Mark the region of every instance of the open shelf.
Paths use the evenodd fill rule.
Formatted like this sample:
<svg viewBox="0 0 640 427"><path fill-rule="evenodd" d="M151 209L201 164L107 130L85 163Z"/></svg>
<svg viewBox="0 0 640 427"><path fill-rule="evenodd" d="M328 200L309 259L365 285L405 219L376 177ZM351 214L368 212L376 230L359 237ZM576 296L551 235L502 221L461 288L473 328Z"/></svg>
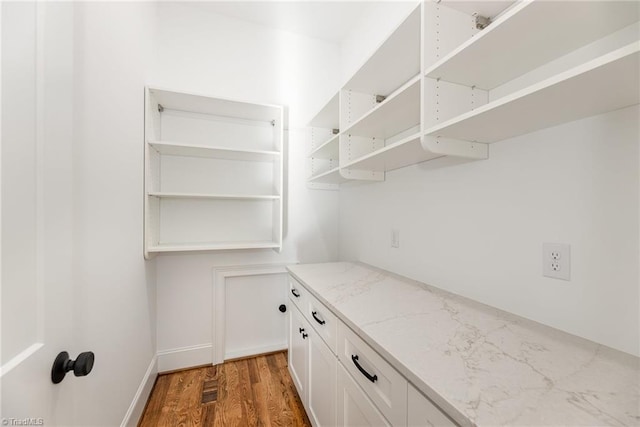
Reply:
<svg viewBox="0 0 640 427"><path fill-rule="evenodd" d="M280 199L280 196L274 195L245 195L223 194L209 194L187 193L152 192L147 194L152 197L171 199L199 199L222 200L275 200Z"/></svg>
<svg viewBox="0 0 640 427"><path fill-rule="evenodd" d="M327 141L318 147L309 154L309 157L327 159L338 159L339 151L339 134L334 135Z"/></svg>
<svg viewBox="0 0 640 427"><path fill-rule="evenodd" d="M342 132L345 134L350 134L359 136L388 138L414 126L420 125L420 76L416 75L381 103L375 107Z"/></svg>
<svg viewBox="0 0 640 427"><path fill-rule="evenodd" d="M308 179L308 181L313 183L332 184L339 184L348 181L348 179L342 177L339 171L339 166L330 170L313 176Z"/></svg>
<svg viewBox="0 0 640 427"><path fill-rule="evenodd" d="M175 156L198 157L245 161L256 161L263 162L276 160L280 157L280 152L274 151L250 150L235 149L198 145L184 144L175 142L159 141L148 141L149 145L155 149L161 154Z"/></svg>
<svg viewBox="0 0 640 427"><path fill-rule="evenodd" d="M280 106L265 104L259 104L200 95L184 92L178 92L155 87L149 87L149 92L154 98L155 102L159 104L165 109L199 113L203 114L268 122L281 119L282 109Z"/></svg>
<svg viewBox="0 0 640 427"><path fill-rule="evenodd" d="M344 89L362 93L381 95L388 95L415 75L420 72L420 41L421 33L420 26L421 20L419 4L413 10L362 66L344 86Z"/></svg>
<svg viewBox="0 0 640 427"><path fill-rule="evenodd" d="M567 53L637 21L640 8L640 2L634 1L534 1L518 3L501 15L485 29L461 45L425 71L426 76L481 89L490 90Z"/></svg>
<svg viewBox="0 0 640 427"><path fill-rule="evenodd" d="M368 170L375 171L389 171L443 156L443 155L430 152L423 149L420 139L420 134L417 133L359 158L341 167L344 169Z"/></svg>
<svg viewBox="0 0 640 427"><path fill-rule="evenodd" d="M560 74L492 102L426 130L424 134L463 140L490 143L582 118L603 113L636 104L640 102L639 64L640 60L640 42L635 42Z"/></svg>
<svg viewBox="0 0 640 427"><path fill-rule="evenodd" d="M339 95L337 92L323 107L314 117L310 122L308 126L315 127L333 129L339 128Z"/></svg>
<svg viewBox="0 0 640 427"><path fill-rule="evenodd" d="M196 243L175 243L159 244L148 247L148 252L152 253L171 252L198 251L225 250L250 249L258 249L279 248L280 244L276 242L266 241L245 241L241 242L218 242Z"/></svg>

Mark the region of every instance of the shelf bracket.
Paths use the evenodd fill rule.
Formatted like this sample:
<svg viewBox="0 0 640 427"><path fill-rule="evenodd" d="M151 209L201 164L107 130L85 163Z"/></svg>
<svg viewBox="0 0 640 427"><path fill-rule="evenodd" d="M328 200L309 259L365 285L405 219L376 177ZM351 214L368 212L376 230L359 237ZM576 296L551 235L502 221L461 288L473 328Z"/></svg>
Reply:
<svg viewBox="0 0 640 427"><path fill-rule="evenodd" d="M332 133L333 135L337 135L339 133L339 129L334 129L336 128L332 129Z"/></svg>
<svg viewBox="0 0 640 427"><path fill-rule="evenodd" d="M382 103L386 98L386 96L382 95L375 95L375 102L378 103Z"/></svg>
<svg viewBox="0 0 640 427"><path fill-rule="evenodd" d="M158 109L158 112L162 113L164 111L164 107L160 104L157 105Z"/></svg>
<svg viewBox="0 0 640 427"><path fill-rule="evenodd" d="M435 136L425 135L421 142L424 149L433 153L473 159L488 159L489 155L488 144L454 139Z"/></svg>
<svg viewBox="0 0 640 427"><path fill-rule="evenodd" d="M485 29L485 28L491 24L491 18L482 16L477 13L474 13L473 15L475 19L475 25L476 29L481 30Z"/></svg>

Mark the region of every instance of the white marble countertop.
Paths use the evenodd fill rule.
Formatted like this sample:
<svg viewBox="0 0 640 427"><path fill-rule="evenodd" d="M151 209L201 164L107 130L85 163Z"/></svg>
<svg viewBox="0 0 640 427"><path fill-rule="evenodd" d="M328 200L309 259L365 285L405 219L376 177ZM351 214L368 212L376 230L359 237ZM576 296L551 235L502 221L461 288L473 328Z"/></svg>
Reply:
<svg viewBox="0 0 640 427"><path fill-rule="evenodd" d="M321 301L393 365L405 377L461 425L582 426L640 426L640 359L630 355L444 291L366 265L340 262L336 263L295 265L289 267L290 273L301 282Z"/></svg>

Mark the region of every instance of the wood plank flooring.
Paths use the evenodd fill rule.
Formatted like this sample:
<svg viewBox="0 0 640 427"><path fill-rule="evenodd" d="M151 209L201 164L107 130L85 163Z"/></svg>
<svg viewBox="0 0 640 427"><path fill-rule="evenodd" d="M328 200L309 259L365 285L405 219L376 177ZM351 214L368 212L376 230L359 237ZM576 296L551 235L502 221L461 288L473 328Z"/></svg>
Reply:
<svg viewBox="0 0 640 427"><path fill-rule="evenodd" d="M138 427L218 426L311 426L288 371L286 351L247 359L226 362L221 365L192 369L159 376L157 380ZM212 399L216 399L207 403L201 403Z"/></svg>

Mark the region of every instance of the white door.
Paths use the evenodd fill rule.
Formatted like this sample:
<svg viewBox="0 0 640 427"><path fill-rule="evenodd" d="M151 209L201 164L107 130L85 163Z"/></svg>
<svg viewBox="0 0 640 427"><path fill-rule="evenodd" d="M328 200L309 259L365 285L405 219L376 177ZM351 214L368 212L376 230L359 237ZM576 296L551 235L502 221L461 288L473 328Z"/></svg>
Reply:
<svg viewBox="0 0 640 427"><path fill-rule="evenodd" d="M288 363L290 373L301 400L306 409L308 406L307 394L308 360L308 335L310 332L310 327L302 315L292 303L290 306L290 317Z"/></svg>
<svg viewBox="0 0 640 427"><path fill-rule="evenodd" d="M336 409L337 403L336 398L337 366L338 362L336 357L322 340L317 332L313 330L309 332L309 352L308 381L307 385L308 391L308 400L309 416L312 420L314 425L320 427L330 427L336 425Z"/></svg>
<svg viewBox="0 0 640 427"><path fill-rule="evenodd" d="M1 108L0 121L1 219L0 250L1 290L0 417L3 425L73 425L73 391L75 378L70 373L61 384L54 385L51 380L51 366L57 354L66 349L74 360L78 350L72 346L73 295L72 274L72 155L72 36L73 22L72 5L35 3L1 2L0 7L1 21Z"/></svg>

